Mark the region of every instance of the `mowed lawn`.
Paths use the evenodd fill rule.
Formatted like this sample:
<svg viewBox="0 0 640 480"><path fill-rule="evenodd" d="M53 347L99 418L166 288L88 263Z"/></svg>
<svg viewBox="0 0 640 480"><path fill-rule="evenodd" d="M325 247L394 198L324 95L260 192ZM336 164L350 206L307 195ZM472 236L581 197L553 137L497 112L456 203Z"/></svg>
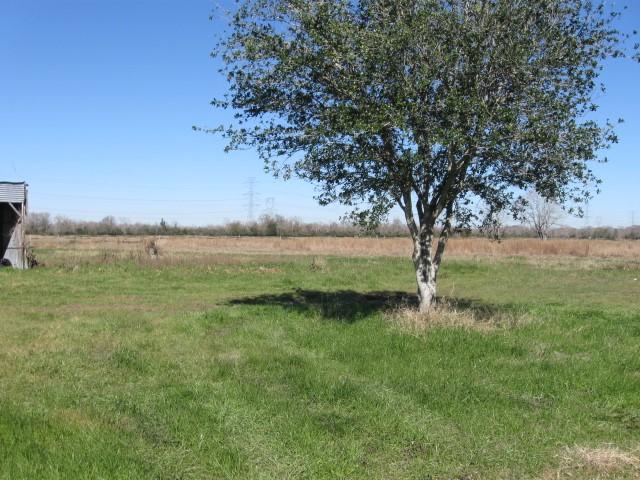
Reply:
<svg viewBox="0 0 640 480"><path fill-rule="evenodd" d="M330 258L237 256L202 265L113 262L46 267L26 272L0 270L0 479L74 478L251 479L470 479L640 478L640 270L602 262L591 266L510 260L449 260L443 268L439 293L478 313L478 327L437 326L421 331L403 329L391 320L390 305L415 288L409 260L393 258ZM514 319L494 326L493 317Z"/></svg>

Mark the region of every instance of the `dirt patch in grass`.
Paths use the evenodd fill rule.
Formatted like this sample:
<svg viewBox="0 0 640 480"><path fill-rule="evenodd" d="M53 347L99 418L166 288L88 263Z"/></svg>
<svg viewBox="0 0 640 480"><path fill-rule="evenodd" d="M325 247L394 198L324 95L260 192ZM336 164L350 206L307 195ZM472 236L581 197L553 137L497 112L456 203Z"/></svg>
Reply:
<svg viewBox="0 0 640 480"><path fill-rule="evenodd" d="M71 426L82 429L94 429L99 427L101 424L80 410L67 408L57 409L53 415L53 418L57 421L66 426Z"/></svg>
<svg viewBox="0 0 640 480"><path fill-rule="evenodd" d="M215 357L220 361L224 363L228 363L236 365L243 362L246 358L245 354L239 350L229 350L231 351L222 352Z"/></svg>

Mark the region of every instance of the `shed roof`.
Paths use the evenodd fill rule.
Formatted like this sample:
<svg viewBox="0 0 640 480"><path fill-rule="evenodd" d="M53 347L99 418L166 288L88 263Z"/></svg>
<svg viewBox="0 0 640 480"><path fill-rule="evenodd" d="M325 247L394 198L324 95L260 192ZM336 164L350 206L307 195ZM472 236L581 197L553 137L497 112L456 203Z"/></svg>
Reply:
<svg viewBox="0 0 640 480"><path fill-rule="evenodd" d="M24 203L26 200L26 192L27 184L24 182L0 182L0 203Z"/></svg>

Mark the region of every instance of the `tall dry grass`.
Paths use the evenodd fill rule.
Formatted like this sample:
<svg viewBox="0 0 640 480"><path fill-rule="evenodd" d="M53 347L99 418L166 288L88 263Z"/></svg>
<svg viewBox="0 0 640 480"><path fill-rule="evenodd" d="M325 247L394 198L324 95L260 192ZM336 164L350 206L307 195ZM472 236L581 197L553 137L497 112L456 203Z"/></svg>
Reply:
<svg viewBox="0 0 640 480"><path fill-rule="evenodd" d="M412 305L401 305L385 313L391 324L411 334L419 335L432 328L439 327L471 329L481 331L489 331L498 328L505 328L514 327L531 321L526 313L496 309L483 305L466 304L445 299L436 304L430 312L420 312Z"/></svg>
<svg viewBox="0 0 640 480"><path fill-rule="evenodd" d="M179 253L204 254L272 254L370 256L409 256L411 252L411 241L407 238L327 237L185 237L168 236L154 238L155 244L162 253L167 255ZM560 257L611 258L633 260L640 260L640 241L626 240L611 241L607 240L558 239L545 240L515 238L497 242L482 238L455 238L450 240L447 250L447 257L472 257L476 256L497 257ZM112 251L127 252L144 251L150 237L130 236L33 236L29 239L34 248L75 252L82 251Z"/></svg>

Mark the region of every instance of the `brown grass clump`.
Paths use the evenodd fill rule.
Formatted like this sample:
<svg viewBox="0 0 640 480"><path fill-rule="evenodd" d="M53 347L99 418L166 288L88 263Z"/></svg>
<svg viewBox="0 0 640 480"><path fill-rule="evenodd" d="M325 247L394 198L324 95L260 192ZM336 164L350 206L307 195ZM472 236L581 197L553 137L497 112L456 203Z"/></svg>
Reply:
<svg viewBox="0 0 640 480"><path fill-rule="evenodd" d="M160 254L160 248L158 242L156 238L147 238L143 240L143 249L146 254L151 258L158 258Z"/></svg>
<svg viewBox="0 0 640 480"><path fill-rule="evenodd" d="M387 314L392 324L411 333L419 333L435 327L448 327L472 329L482 331L487 331L502 327L511 327L519 325L526 321L525 315L500 310L484 305L473 305L463 301L448 301L444 300L439 302L428 312L423 313L414 307L406 306L398 307Z"/></svg>
<svg viewBox="0 0 640 480"><path fill-rule="evenodd" d="M313 271L325 271L327 267L327 262L325 258L316 256L311 259L312 260L310 264L310 270Z"/></svg>
<svg viewBox="0 0 640 480"><path fill-rule="evenodd" d="M609 444L594 448L578 446L566 448L560 456L560 465L557 470L547 471L542 476L543 480L560 479L594 479L629 478L640 479L640 460L636 454L621 449Z"/></svg>

